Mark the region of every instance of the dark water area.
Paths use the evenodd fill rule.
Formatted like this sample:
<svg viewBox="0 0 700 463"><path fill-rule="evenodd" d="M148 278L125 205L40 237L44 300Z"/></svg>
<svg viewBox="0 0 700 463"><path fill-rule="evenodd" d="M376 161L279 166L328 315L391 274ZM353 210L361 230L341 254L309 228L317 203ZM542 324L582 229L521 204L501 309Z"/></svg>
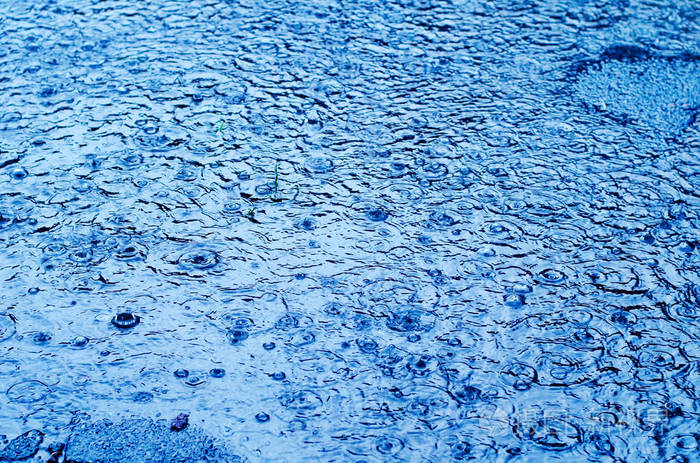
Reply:
<svg viewBox="0 0 700 463"><path fill-rule="evenodd" d="M454 0L346 1L7 0L0 2L0 433L0 460L66 461L433 462L700 462L700 197L700 4L695 0Z"/></svg>

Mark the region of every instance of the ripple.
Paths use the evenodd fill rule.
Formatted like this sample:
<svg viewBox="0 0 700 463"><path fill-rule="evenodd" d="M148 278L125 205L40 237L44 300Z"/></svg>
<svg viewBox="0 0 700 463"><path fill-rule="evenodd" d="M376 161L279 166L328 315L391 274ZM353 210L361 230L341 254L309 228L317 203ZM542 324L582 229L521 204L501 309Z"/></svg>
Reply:
<svg viewBox="0 0 700 463"><path fill-rule="evenodd" d="M305 162L305 167L309 172L317 174L327 173L333 171L334 167L334 163L330 158L319 156L313 156L308 158Z"/></svg>
<svg viewBox="0 0 700 463"><path fill-rule="evenodd" d="M230 82L217 85L215 88L215 93L219 96L221 101L227 105L237 105L242 103L246 100L248 89L244 84L237 82Z"/></svg>
<svg viewBox="0 0 700 463"><path fill-rule="evenodd" d="M180 267L187 270L203 270L210 269L219 264L220 258L217 252L210 250L202 249L204 250L196 250L190 251L180 256L177 262Z"/></svg>
<svg viewBox="0 0 700 463"><path fill-rule="evenodd" d="M377 439L375 447L378 452L383 455L396 455L404 448L405 444L400 439L393 437L382 437Z"/></svg>
<svg viewBox="0 0 700 463"><path fill-rule="evenodd" d="M435 323L435 316L427 312L417 309L412 309L402 309L390 314L386 322L387 327L392 330L400 332L423 332L430 331L433 327Z"/></svg>
<svg viewBox="0 0 700 463"><path fill-rule="evenodd" d="M583 436L581 429L571 422L558 418L543 418L538 420L522 423L518 423L513 429L517 437L531 441L540 447L547 450L561 451L570 449L582 442Z"/></svg>
<svg viewBox="0 0 700 463"><path fill-rule="evenodd" d="M141 260L145 259L146 255L145 250L141 249L138 245L132 244L126 244L116 250L115 255L115 259L123 261L134 261Z"/></svg>
<svg viewBox="0 0 700 463"><path fill-rule="evenodd" d="M438 180L446 178L449 172L448 167L444 164L437 161L432 161L425 164L421 167L419 171L419 175L425 179L430 180Z"/></svg>
<svg viewBox="0 0 700 463"><path fill-rule="evenodd" d="M142 148L154 151L169 151L188 144L190 136L186 131L179 129L171 128L155 129L155 127L149 131L148 129L134 137L135 144Z"/></svg>
<svg viewBox="0 0 700 463"><path fill-rule="evenodd" d="M4 341L8 339L14 335L16 331L15 320L13 316L9 314L4 313L0 313L0 342Z"/></svg>
<svg viewBox="0 0 700 463"><path fill-rule="evenodd" d="M367 354L376 352L379 347L378 343L374 340L369 338L360 338L355 341L357 346L360 351Z"/></svg>
<svg viewBox="0 0 700 463"><path fill-rule="evenodd" d="M0 376L12 376L16 375L16 373L20 371L21 367L19 362L12 360L0 360Z"/></svg>
<svg viewBox="0 0 700 463"><path fill-rule="evenodd" d="M316 223L314 219L312 218L306 217L300 221L296 223L295 222L295 227L303 230L310 231L316 228Z"/></svg>
<svg viewBox="0 0 700 463"><path fill-rule="evenodd" d="M538 382L538 375L536 369L526 364L518 362L513 362L505 366L501 371L501 376L505 382L511 386L516 390L520 391L524 391L529 389Z"/></svg>
<svg viewBox="0 0 700 463"><path fill-rule="evenodd" d="M43 400L51 393L51 389L45 384L36 380L24 380L10 386L6 393L7 397L12 402L26 404L39 402Z"/></svg>
<svg viewBox="0 0 700 463"><path fill-rule="evenodd" d="M138 403L148 403L153 401L154 397L152 393L144 391L143 391L135 393L132 397L132 401Z"/></svg>
<svg viewBox="0 0 700 463"><path fill-rule="evenodd" d="M567 386L581 382L584 378L581 371L582 367L581 362L563 354L548 354L540 356L537 360L538 370L543 381L551 386Z"/></svg>
<svg viewBox="0 0 700 463"><path fill-rule="evenodd" d="M437 210L430 213L429 218L430 223L440 227L451 227L455 225L459 222L455 217L446 211L441 211Z"/></svg>
<svg viewBox="0 0 700 463"><path fill-rule="evenodd" d="M681 293L680 302L674 306L675 309L674 314L680 318L692 321L697 320L700 316L700 285L694 284L689 284L684 287Z"/></svg>
<svg viewBox="0 0 700 463"><path fill-rule="evenodd" d="M474 386L467 384L460 384L451 389L452 396L457 402L464 405L473 404L480 401L484 398L483 392L478 388Z"/></svg>
<svg viewBox="0 0 700 463"><path fill-rule="evenodd" d="M50 333L44 332L38 332L33 335L32 340L34 344L40 345L48 343L52 339L52 335Z"/></svg>
<svg viewBox="0 0 700 463"><path fill-rule="evenodd" d="M312 391L308 390L298 390L300 391L287 392L280 395L279 400L282 406L294 410L313 410L323 405L323 401L319 395Z"/></svg>
<svg viewBox="0 0 700 463"><path fill-rule="evenodd" d="M564 282L567 278L566 274L560 270L548 268L543 270L538 273L539 281L546 284L558 285Z"/></svg>

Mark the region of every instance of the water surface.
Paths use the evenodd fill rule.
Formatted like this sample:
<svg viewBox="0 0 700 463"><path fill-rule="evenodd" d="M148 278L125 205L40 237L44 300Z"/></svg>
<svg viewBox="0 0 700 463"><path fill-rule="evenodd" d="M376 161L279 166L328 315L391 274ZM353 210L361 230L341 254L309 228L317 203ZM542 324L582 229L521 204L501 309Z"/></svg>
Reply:
<svg viewBox="0 0 700 463"><path fill-rule="evenodd" d="M698 462L700 337L699 210L700 7L695 0L629 0L175 1L19 0L0 3L0 432L10 438L35 428L60 441L84 413L95 419L170 418L186 411L191 424L222 440L251 462L343 461ZM139 317L136 326L119 328L110 321L124 311Z"/></svg>

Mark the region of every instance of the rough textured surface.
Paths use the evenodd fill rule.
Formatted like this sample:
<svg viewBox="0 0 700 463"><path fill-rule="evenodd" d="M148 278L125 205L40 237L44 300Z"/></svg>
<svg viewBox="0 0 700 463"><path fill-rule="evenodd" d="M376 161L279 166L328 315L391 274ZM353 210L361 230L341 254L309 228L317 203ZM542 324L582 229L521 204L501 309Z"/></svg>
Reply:
<svg viewBox="0 0 700 463"><path fill-rule="evenodd" d="M38 451L40 446L43 441L44 435L41 431L35 430L30 430L10 441L0 453L0 461L19 461L27 459L35 455Z"/></svg>
<svg viewBox="0 0 700 463"><path fill-rule="evenodd" d="M700 62L690 57L635 59L627 58L626 54L605 60L585 71L574 86L577 95L585 104L594 109L609 114L623 124L636 123L665 136L677 135L695 119L700 106Z"/></svg>
<svg viewBox="0 0 700 463"><path fill-rule="evenodd" d="M106 421L81 424L74 429L70 437L65 450L66 463L171 463L207 462L218 463L242 463L243 459L229 451L226 447L192 426L177 432L172 432L165 421L155 421L148 419L132 419L117 423Z"/></svg>

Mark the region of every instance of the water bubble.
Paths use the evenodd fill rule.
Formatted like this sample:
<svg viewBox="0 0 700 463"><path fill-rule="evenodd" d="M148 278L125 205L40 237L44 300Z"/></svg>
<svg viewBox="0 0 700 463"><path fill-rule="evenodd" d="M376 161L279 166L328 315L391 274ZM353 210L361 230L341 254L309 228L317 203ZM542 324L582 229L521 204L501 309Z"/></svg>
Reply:
<svg viewBox="0 0 700 463"><path fill-rule="evenodd" d="M246 330L238 329L232 329L227 332L227 337L231 345L237 345L248 338L250 334Z"/></svg>
<svg viewBox="0 0 700 463"><path fill-rule="evenodd" d="M263 348L268 351L275 349L276 345L274 342L267 342L263 344Z"/></svg>
<svg viewBox="0 0 700 463"><path fill-rule="evenodd" d="M543 283L552 284L557 284L561 283L566 280L566 275L562 272L558 270L554 269L545 269L537 274L541 277L540 279Z"/></svg>
<svg viewBox="0 0 700 463"><path fill-rule="evenodd" d="M188 386L194 387L199 386L205 383L206 382L206 378L198 373L191 373L185 378L184 379L184 383Z"/></svg>
<svg viewBox="0 0 700 463"><path fill-rule="evenodd" d="M220 368L212 368L209 372L211 377L217 378L221 378L225 376L225 370Z"/></svg>
<svg viewBox="0 0 700 463"><path fill-rule="evenodd" d="M276 381L281 381L285 379L286 379L286 374L283 372L275 372L270 375L271 378Z"/></svg>
<svg viewBox="0 0 700 463"><path fill-rule="evenodd" d="M255 415L255 419L260 423L264 423L269 421L270 420L270 416L267 413L263 412L259 412L259 413Z"/></svg>
<svg viewBox="0 0 700 463"><path fill-rule="evenodd" d="M83 336L77 336L71 340L71 347L81 349L79 348L83 348L88 345L89 339Z"/></svg>
<svg viewBox="0 0 700 463"><path fill-rule="evenodd" d="M22 180L28 176L28 172L26 169L22 168L16 168L11 170L9 174L11 179L18 181Z"/></svg>
<svg viewBox="0 0 700 463"><path fill-rule="evenodd" d="M112 319L112 324L118 328L125 330L130 329L138 325L140 321L140 317L128 312L122 312L115 315Z"/></svg>
<svg viewBox="0 0 700 463"><path fill-rule="evenodd" d="M51 334L46 332L40 332L33 335L32 339L35 344L44 344L49 342L52 338Z"/></svg>
<svg viewBox="0 0 700 463"><path fill-rule="evenodd" d="M525 298L523 294L513 293L512 294L508 294L504 296L504 301L505 305L511 308L516 309L521 308L525 301Z"/></svg>

